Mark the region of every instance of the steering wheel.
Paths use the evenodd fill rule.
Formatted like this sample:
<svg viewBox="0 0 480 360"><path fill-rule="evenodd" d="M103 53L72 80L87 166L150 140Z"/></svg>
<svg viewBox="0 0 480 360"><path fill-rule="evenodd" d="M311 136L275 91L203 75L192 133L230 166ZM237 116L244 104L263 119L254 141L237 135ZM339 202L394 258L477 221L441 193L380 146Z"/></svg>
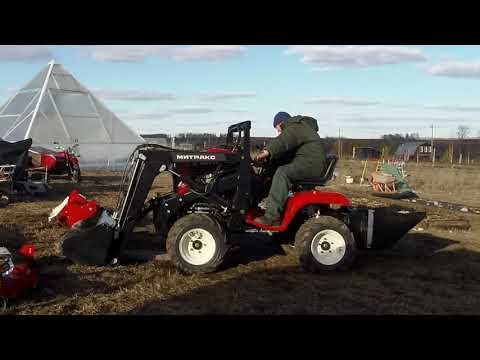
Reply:
<svg viewBox="0 0 480 360"><path fill-rule="evenodd" d="M264 176L266 171L267 173L270 168L271 168L272 164L272 162L270 158L267 158L261 161L256 161L252 159L252 167L258 171L255 171L257 175L262 176Z"/></svg>

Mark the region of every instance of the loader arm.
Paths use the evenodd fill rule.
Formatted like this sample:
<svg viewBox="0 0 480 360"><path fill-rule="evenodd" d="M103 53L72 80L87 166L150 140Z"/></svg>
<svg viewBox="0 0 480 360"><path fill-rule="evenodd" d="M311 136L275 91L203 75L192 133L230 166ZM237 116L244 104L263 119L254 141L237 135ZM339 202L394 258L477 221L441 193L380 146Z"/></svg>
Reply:
<svg viewBox="0 0 480 360"><path fill-rule="evenodd" d="M173 149L168 149L164 147L157 148L155 145L142 145L136 149L132 156L131 164L124 179L126 183L122 183L117 208L113 216L116 223L114 239L112 246L111 253L114 257L121 253L127 241L129 235L133 230L136 222L142 215L145 201L156 177L163 170L162 165L166 171L171 163Z"/></svg>
<svg viewBox="0 0 480 360"><path fill-rule="evenodd" d="M213 154L193 152L178 151L174 149L169 149L153 145L141 145L133 154L122 183L117 208L113 216L116 223L114 237L111 250L111 258L116 257L122 253L130 235L134 228L137 221L158 205L156 201L152 199L151 203L145 203L149 192L155 179L161 172L170 170L172 164L180 164L195 161L221 164L227 162L227 156L235 158L235 154L229 155L218 153ZM225 206L224 200L212 193L205 197L217 202Z"/></svg>
<svg viewBox="0 0 480 360"><path fill-rule="evenodd" d="M155 178L160 172L163 165L168 169L171 164L175 163L179 164L183 162L188 163L192 161L191 156L198 156L198 153L192 152L179 152L174 149L168 148L162 146L149 144L151 145L140 145L133 154L132 159L126 179L129 184L122 184L117 210L114 215L117 225L117 230L123 233L127 233L132 232L135 222L141 214L147 197ZM244 215L249 206L248 201L250 190L250 129L251 123L248 121L228 127L227 146L238 146L242 142L242 148L240 166L239 186L241 191L237 195L233 207ZM224 163L227 159L225 153L210 153L203 155L209 157L204 160L214 163ZM233 134L239 134L236 145L234 143ZM126 192L123 188L127 185Z"/></svg>

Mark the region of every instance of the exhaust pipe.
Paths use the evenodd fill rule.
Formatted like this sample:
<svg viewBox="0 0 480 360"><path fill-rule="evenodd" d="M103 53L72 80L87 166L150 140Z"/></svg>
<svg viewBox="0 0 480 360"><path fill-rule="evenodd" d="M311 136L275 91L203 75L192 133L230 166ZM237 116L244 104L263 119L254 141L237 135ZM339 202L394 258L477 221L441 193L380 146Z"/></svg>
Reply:
<svg viewBox="0 0 480 360"><path fill-rule="evenodd" d="M426 217L426 212L421 212L413 210L409 210L398 208L384 207L375 209L363 208L355 208L350 214L350 228L355 238L357 247L361 249L384 249L391 248L413 228Z"/></svg>

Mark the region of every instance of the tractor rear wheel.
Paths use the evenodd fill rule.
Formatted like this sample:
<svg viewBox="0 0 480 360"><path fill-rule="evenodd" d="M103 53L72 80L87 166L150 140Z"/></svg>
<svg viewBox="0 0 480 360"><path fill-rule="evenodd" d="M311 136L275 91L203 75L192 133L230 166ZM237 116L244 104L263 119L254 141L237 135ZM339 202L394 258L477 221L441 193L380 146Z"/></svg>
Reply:
<svg viewBox="0 0 480 360"><path fill-rule="evenodd" d="M302 225L296 235L295 240L295 248L299 257L299 261L303 269L315 273L325 271L345 270L349 268L355 260L356 254L356 247L353 235L345 223L333 217L327 216L321 216L317 218L311 218Z"/></svg>
<svg viewBox="0 0 480 360"><path fill-rule="evenodd" d="M170 259L177 268L187 274L204 273L210 273L216 271L223 262L227 250L226 237L226 233L220 224L212 216L201 214L191 214L181 218L175 222L168 233L166 245Z"/></svg>

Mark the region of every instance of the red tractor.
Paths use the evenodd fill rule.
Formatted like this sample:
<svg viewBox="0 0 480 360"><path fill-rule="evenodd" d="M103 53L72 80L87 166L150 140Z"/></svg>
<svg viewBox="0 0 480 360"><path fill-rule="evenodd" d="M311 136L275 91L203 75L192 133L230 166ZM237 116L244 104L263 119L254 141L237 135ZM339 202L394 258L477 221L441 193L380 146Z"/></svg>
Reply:
<svg viewBox="0 0 480 360"><path fill-rule="evenodd" d="M62 241L63 254L73 262L95 265L115 264L120 260L128 241L133 239L133 228L151 213L157 236L162 242L170 260L184 273L207 273L215 271L222 265L233 235L254 232L265 232L275 236L280 241L293 242L301 265L305 270L313 272L347 269L351 266L359 249L378 249L392 246L413 227L425 217L424 213L386 208L382 209L371 209L353 208L350 200L340 193L325 191L320 188L332 177L337 160L336 156L328 156L328 167L323 177L293 184L280 226L266 226L253 222L255 217L261 215L263 210L257 205L267 196L275 170L280 164L268 163L260 166L252 163L250 152L250 121L230 126L228 130L227 143L224 147L200 152L177 150L157 145L141 145L134 151L125 170L116 210L110 218L103 210L101 216L97 213L93 225L75 229L66 234ZM156 176L162 172L170 172L174 177L174 191L156 196L146 202L148 193Z"/></svg>
<svg viewBox="0 0 480 360"><path fill-rule="evenodd" d="M47 174L58 175L68 175L72 182L77 183L81 181L81 172L77 155L75 149L77 145L65 148L61 147L56 147L56 151L37 146L29 148L29 154L31 167L36 168L46 169Z"/></svg>

